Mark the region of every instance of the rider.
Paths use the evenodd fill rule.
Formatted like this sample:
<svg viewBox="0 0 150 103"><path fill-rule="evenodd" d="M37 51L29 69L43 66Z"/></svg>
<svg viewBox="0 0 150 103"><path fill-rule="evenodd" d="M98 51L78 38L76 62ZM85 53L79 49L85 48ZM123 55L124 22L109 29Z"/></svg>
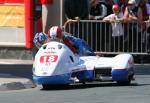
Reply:
<svg viewBox="0 0 150 103"><path fill-rule="evenodd" d="M57 26L54 26L50 28L48 32L48 36L50 39L51 40L57 40L61 41L69 47L73 52L78 54L81 55L86 55L95 56L95 54L91 49L86 43L85 41L79 38L77 38L66 32L63 32L61 27Z"/></svg>

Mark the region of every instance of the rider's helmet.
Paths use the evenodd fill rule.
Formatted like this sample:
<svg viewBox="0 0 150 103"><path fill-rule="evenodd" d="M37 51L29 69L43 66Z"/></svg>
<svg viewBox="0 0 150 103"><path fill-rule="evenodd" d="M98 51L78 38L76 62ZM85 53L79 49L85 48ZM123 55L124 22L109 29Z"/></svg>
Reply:
<svg viewBox="0 0 150 103"><path fill-rule="evenodd" d="M48 41L48 35L42 32L38 33L36 33L34 37L34 40L33 41L36 47L39 48L45 43Z"/></svg>
<svg viewBox="0 0 150 103"><path fill-rule="evenodd" d="M61 27L57 26L54 26L50 28L48 32L48 35L51 40L60 40L62 36L62 31Z"/></svg>
<svg viewBox="0 0 150 103"><path fill-rule="evenodd" d="M119 8L120 9L118 4L114 4L112 7L113 12L116 12L114 13L119 12Z"/></svg>

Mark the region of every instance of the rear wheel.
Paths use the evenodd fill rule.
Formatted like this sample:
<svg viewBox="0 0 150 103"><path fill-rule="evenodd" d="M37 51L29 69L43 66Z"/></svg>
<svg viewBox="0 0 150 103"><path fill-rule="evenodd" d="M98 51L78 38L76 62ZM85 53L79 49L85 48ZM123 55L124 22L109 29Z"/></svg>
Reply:
<svg viewBox="0 0 150 103"><path fill-rule="evenodd" d="M126 81L117 81L117 84L120 85L130 85L131 84L131 80L134 80L134 73L130 73L128 76L128 80Z"/></svg>
<svg viewBox="0 0 150 103"><path fill-rule="evenodd" d="M117 81L117 84L120 85L130 85L131 83L132 78L133 80L133 75L135 74L130 75L128 76L128 80L126 81Z"/></svg>

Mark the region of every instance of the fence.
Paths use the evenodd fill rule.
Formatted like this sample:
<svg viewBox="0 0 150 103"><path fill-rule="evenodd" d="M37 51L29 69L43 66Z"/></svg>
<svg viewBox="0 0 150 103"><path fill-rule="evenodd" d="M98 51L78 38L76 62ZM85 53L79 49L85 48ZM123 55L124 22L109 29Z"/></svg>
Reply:
<svg viewBox="0 0 150 103"><path fill-rule="evenodd" d="M116 54L124 52L125 54L125 52L133 54L142 54L147 55L149 52L149 47L150 49L149 42L149 33L147 32L147 28L145 29L141 29L143 28L139 27L139 24L135 22L126 23L116 22L112 24L98 20L80 20L80 22L75 22L71 24L69 24L65 27L65 31L68 32L77 37L84 39L93 50L98 53L111 54ZM122 31L119 29L118 28L116 32L120 35L115 36L115 34L111 34L114 32L113 27L118 25L118 23L121 23L122 29L123 27ZM145 22L145 26L141 26L144 27L148 27L150 23L150 22ZM123 34L120 33L123 31Z"/></svg>

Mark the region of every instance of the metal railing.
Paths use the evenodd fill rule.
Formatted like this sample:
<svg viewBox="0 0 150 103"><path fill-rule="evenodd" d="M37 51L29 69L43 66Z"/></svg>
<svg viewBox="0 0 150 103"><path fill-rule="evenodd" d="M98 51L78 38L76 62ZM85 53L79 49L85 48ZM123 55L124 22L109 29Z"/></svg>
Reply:
<svg viewBox="0 0 150 103"><path fill-rule="evenodd" d="M84 39L93 50L98 53L111 54L116 54L124 52L125 54L125 52L133 54L148 54L149 44L149 33L147 33L147 27L146 29L142 29L137 22L133 22L127 23L116 22L113 24L98 20L81 20L78 22L68 23L65 27L65 31L68 32L77 37ZM116 25L117 23L121 23L123 30L123 35L117 36L113 36L112 33L113 32L112 28L113 26L111 25ZM148 27L150 24L150 22L145 22L145 26ZM118 28L117 32L120 33L119 29Z"/></svg>

